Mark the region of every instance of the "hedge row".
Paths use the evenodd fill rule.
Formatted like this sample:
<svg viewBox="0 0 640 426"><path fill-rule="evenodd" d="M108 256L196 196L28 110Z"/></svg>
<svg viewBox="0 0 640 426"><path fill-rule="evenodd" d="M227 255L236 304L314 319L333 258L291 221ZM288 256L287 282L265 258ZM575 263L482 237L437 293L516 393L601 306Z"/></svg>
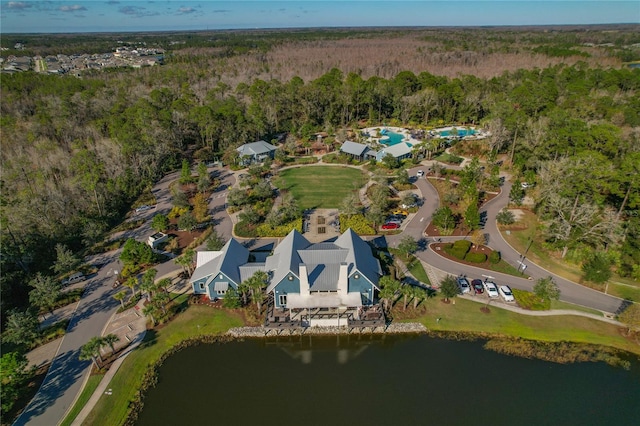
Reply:
<svg viewBox="0 0 640 426"><path fill-rule="evenodd" d="M482 263L486 261L487 260L487 256L485 254L481 253L477 253L469 252L471 253L467 253L464 257L464 260L475 263Z"/></svg>
<svg viewBox="0 0 640 426"><path fill-rule="evenodd" d="M302 234L302 218L299 218L293 221L279 226L273 227L267 223L257 226L256 233L258 237L283 237L287 235L294 229L295 229Z"/></svg>
<svg viewBox="0 0 640 426"><path fill-rule="evenodd" d="M350 228L358 235L375 235L375 230L370 222L363 215L359 214L357 215L348 216L346 215L340 215L340 232L343 233Z"/></svg>

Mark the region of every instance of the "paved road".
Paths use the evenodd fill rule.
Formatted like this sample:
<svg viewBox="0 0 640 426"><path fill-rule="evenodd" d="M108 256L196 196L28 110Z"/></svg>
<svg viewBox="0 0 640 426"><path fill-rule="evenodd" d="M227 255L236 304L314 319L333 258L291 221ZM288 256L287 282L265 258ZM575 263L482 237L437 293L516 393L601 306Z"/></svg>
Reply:
<svg viewBox="0 0 640 426"><path fill-rule="evenodd" d="M79 361L80 348L91 338L100 335L120 304L112 296L121 289L113 289L112 284L115 276L122 266L119 260L120 250L85 259L90 263L103 265L96 275L87 282L85 290L43 384L34 398L14 424L19 425L52 426L60 422L80 391L85 377L89 372L90 361ZM169 184L180 176L177 172L165 176L154 187L153 191L157 201L155 208L147 211L133 214L129 220L145 219L145 223L137 229L119 233L113 237L135 238L140 241L145 241L154 232L150 227L150 219L157 213L167 214L172 208ZM218 230L226 239L231 238L231 225L225 210L226 191L222 190L215 194L210 203L216 223L220 223ZM181 268L171 260L157 266L159 278ZM234 176L223 169L222 181L225 188L235 182ZM217 173L213 168L209 171Z"/></svg>
<svg viewBox="0 0 640 426"><path fill-rule="evenodd" d="M115 252L111 252L110 263L98 271L97 275L90 280L61 344L59 350L39 391L15 423L15 425L21 425L50 426L58 424L72 404L81 388L84 376L89 373L90 361L79 361L79 355L80 347L86 343L92 337L101 335L103 329L119 304L111 295L116 292L111 286L113 278L113 268Z"/></svg>
<svg viewBox="0 0 640 426"><path fill-rule="evenodd" d="M525 260L527 275L532 276L531 280L512 276L458 263L447 259L437 254L430 248L415 253L418 258L435 267L455 275L465 275L472 278L487 276L493 277L497 284L507 284L515 288L531 291L537 279L552 276L561 290L561 300L610 313L617 313L624 303L621 299L590 289L553 274L539 266ZM503 259L515 267L522 258L520 253L507 244L497 228L496 216L498 212L508 204L508 197L511 187L511 183L506 181L499 195L482 207L481 212L486 212L486 221L484 229L488 235L488 244L492 249L500 251ZM389 246L395 247L405 235L412 235L416 240L425 239L423 232L439 204L439 200L437 192L427 179L417 179L415 183L424 197L425 201L411 221L406 225L401 234L386 236ZM411 176L415 176L416 171L426 167L420 166L408 171ZM427 244L434 242L433 238L427 237Z"/></svg>

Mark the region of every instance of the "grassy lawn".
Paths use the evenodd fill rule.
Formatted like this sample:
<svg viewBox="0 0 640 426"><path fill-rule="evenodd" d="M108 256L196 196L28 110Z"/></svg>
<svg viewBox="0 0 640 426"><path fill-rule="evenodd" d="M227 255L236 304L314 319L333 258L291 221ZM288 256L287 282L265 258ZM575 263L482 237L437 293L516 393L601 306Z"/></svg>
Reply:
<svg viewBox="0 0 640 426"><path fill-rule="evenodd" d="M67 426L71 425L77 416L84 407L87 402L90 398L102 379L105 374L99 374L95 375L91 375L77 400L72 409L59 426Z"/></svg>
<svg viewBox="0 0 640 426"><path fill-rule="evenodd" d="M96 406L84 423L88 425L101 425L110 426L122 424L126 417L129 404L140 387L144 373L162 354L181 341L201 335L214 335L221 334L233 327L242 326L243 322L240 317L226 311L205 306L194 305L190 307L165 326L153 330L149 330L141 346L127 357L108 386L112 389L112 395L102 395Z"/></svg>
<svg viewBox="0 0 640 426"><path fill-rule="evenodd" d="M430 286L431 283L427 274L422 264L419 259L418 259L413 256L411 260L407 265L409 271L416 279L425 284Z"/></svg>
<svg viewBox="0 0 640 426"><path fill-rule="evenodd" d="M313 166L288 169L280 171L274 183L281 189L290 191L302 209L317 208L338 208L344 199L351 193L364 185L366 178L361 170L347 167L325 166Z"/></svg>
<svg viewBox="0 0 640 426"><path fill-rule="evenodd" d="M523 315L494 307L489 305L490 313L484 313L479 309L487 305L457 298L454 303L446 304L441 302L441 297L436 297L425 301L424 306L425 310L417 319L405 320L409 322L419 321L431 330L442 331L455 331L481 333L492 333L509 336L552 342L565 341L598 344L609 346L640 354L640 346L622 336L617 326L604 322L583 317L566 315L542 317ZM442 318L438 323L435 318Z"/></svg>

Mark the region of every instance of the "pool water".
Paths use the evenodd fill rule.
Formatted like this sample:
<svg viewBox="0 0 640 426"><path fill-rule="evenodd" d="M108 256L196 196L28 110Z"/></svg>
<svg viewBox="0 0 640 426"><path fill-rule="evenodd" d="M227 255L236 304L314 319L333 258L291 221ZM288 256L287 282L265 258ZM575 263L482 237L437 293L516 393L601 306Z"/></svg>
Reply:
<svg viewBox="0 0 640 426"><path fill-rule="evenodd" d="M395 145L399 143L403 140L405 136L401 134L389 131L388 131L384 133L383 137L387 135L388 139L382 139L381 138L380 143L390 146Z"/></svg>
<svg viewBox="0 0 640 426"><path fill-rule="evenodd" d="M457 136L462 137L473 135L476 133L475 129L467 129L461 128L463 129L457 129ZM445 130L438 133L442 137L446 137L453 136L456 134L450 130Z"/></svg>

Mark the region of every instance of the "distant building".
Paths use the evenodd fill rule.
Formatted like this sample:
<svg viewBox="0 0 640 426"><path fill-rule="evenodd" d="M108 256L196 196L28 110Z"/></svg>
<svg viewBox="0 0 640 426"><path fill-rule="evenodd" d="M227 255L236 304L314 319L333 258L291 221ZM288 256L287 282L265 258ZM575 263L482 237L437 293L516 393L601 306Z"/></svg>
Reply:
<svg viewBox="0 0 640 426"><path fill-rule="evenodd" d="M412 151L412 146L406 142L401 142L394 145L386 146L378 152L376 157L377 161L381 161L388 153L398 160L406 159L411 157Z"/></svg>
<svg viewBox="0 0 640 426"><path fill-rule="evenodd" d="M274 159L277 147L262 140L260 141L244 144L237 148L241 162L246 165L257 162L261 162L268 158Z"/></svg>
<svg viewBox="0 0 640 426"><path fill-rule="evenodd" d="M168 235L161 232L158 232L148 237L148 241L147 242L149 246L154 249L158 248L159 245L167 241L168 239Z"/></svg>
<svg viewBox="0 0 640 426"><path fill-rule="evenodd" d="M367 145L354 142L350 141L345 141L340 148L340 152L344 153L359 161L365 161L376 158L377 152L373 150Z"/></svg>

